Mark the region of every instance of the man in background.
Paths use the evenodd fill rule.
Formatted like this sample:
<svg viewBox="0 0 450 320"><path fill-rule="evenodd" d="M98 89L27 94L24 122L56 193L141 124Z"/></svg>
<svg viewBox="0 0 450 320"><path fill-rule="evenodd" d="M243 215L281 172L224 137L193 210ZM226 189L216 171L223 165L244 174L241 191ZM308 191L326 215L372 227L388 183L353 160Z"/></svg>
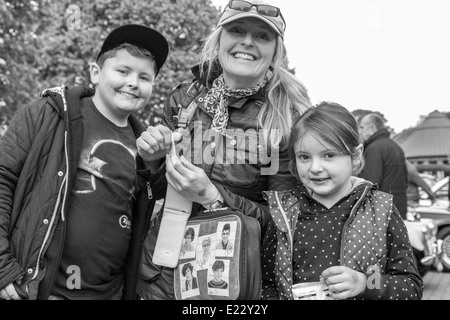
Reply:
<svg viewBox="0 0 450 320"><path fill-rule="evenodd" d="M375 113L370 113L363 117L360 122L360 132L361 138L364 143L364 151L365 165L360 177L379 185L379 190L392 194L394 203L401 215L403 219L406 219L407 209L407 198L406 193L408 178L404 152L400 146L390 138L390 133L385 127L383 118L379 115Z"/></svg>
<svg viewBox="0 0 450 320"><path fill-rule="evenodd" d="M408 173L407 196L407 201L409 206L413 206L414 207L418 205L420 200L419 187L427 194L429 199L433 202L435 201L436 197L429 186L425 181L420 175L415 165L408 160L406 160L406 164Z"/></svg>

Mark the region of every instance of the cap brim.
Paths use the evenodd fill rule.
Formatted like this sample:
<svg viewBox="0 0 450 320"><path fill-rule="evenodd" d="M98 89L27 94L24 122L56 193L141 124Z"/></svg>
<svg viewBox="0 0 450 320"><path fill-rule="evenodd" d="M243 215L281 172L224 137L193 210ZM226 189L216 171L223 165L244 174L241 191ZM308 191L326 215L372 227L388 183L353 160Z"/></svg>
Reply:
<svg viewBox="0 0 450 320"><path fill-rule="evenodd" d="M122 44L127 43L131 44L144 49L150 52L154 56L157 69L157 74L166 61L169 51L169 46L165 37L159 32L151 28L141 25L136 25L133 24L121 26L115 29L107 36L97 57L97 59L104 53Z"/></svg>
<svg viewBox="0 0 450 320"><path fill-rule="evenodd" d="M240 19L247 18L256 18L264 22L270 26L276 33L282 37L284 37L282 33L274 23L267 18L253 11L249 11L247 12L240 12L231 16L223 18L224 19L219 22L218 26L222 26L229 23Z"/></svg>

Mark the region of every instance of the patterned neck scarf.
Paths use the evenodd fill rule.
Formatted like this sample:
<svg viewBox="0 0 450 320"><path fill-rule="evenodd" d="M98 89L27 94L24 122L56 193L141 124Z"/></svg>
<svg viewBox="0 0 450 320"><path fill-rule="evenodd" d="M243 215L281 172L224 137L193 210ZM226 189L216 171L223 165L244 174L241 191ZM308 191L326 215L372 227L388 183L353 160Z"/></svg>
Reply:
<svg viewBox="0 0 450 320"><path fill-rule="evenodd" d="M226 129L229 119L227 103L230 97L239 98L244 98L256 94L259 90L265 86L268 81L267 77L254 87L246 89L231 89L225 84L223 74L214 80L212 87L208 92L204 98L206 111L213 114L212 128L221 134L226 136Z"/></svg>

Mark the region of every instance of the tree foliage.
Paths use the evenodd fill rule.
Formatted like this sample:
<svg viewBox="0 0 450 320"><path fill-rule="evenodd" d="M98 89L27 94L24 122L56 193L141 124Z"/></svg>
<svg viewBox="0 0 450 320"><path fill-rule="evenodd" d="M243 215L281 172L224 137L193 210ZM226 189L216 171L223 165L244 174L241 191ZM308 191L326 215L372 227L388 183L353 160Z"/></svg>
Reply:
<svg viewBox="0 0 450 320"><path fill-rule="evenodd" d="M18 106L29 100L31 97L36 98L36 94L31 94L34 88L38 88L40 80L38 73L39 57L36 52L39 45L39 34L43 25L46 25L46 15L43 9L49 2L45 0L41 1L41 5L34 1L18 0L14 0L10 1L0 0L0 15L1 19L0 24L0 125L7 123L14 113Z"/></svg>
<svg viewBox="0 0 450 320"><path fill-rule="evenodd" d="M65 0L43 0L39 1L21 0L0 1L0 11L2 18L2 24L0 30L0 112L3 122L7 122L21 104L37 98L40 91L46 88L63 85L89 85L89 65L94 61L103 41L109 32L120 25L132 23L148 25L163 33L168 40L170 48L169 58L159 74L149 104L137 116L147 124L153 124L162 111L165 97L176 84L191 77L190 68L197 63L199 48L202 40L212 29L218 20L220 11L208 0L80 0L76 2Z"/></svg>

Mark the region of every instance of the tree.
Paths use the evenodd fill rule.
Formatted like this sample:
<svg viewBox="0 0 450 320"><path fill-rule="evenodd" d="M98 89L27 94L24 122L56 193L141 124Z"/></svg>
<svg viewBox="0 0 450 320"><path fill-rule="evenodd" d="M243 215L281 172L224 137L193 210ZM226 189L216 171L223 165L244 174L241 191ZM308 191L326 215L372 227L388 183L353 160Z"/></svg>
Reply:
<svg viewBox="0 0 450 320"><path fill-rule="evenodd" d="M4 9L9 25L19 25L21 32L8 38L9 47L5 47L5 51L13 56L8 65L8 76L4 82L2 75L7 73L0 69L0 80L7 86L1 91L2 101L8 111L5 117L9 120L11 116L22 103L37 98L39 91L49 87L78 84L89 85L89 64L95 61L96 54L107 34L118 26L131 23L151 26L165 35L169 42L170 52L168 59L157 78L150 102L137 116L146 124L153 124L162 111L165 98L176 84L191 77L190 69L197 61L198 50L202 40L212 30L219 18L219 10L208 0L81 0L75 2L67 0L44 0L39 2L22 0L13 2L21 3L20 10L7 5ZM11 30L9 27L2 30Z"/></svg>
<svg viewBox="0 0 450 320"><path fill-rule="evenodd" d="M6 124L19 106L27 101L32 97L36 98L37 94L30 94L30 90L38 86L39 80L38 72L39 58L36 54L36 49L38 46L39 32L42 26L47 23L46 17L44 13L44 8L51 2L47 0L42 0L39 5L36 1L18 0L12 0L10 1L0 0L0 14L1 18L0 31L0 126Z"/></svg>

